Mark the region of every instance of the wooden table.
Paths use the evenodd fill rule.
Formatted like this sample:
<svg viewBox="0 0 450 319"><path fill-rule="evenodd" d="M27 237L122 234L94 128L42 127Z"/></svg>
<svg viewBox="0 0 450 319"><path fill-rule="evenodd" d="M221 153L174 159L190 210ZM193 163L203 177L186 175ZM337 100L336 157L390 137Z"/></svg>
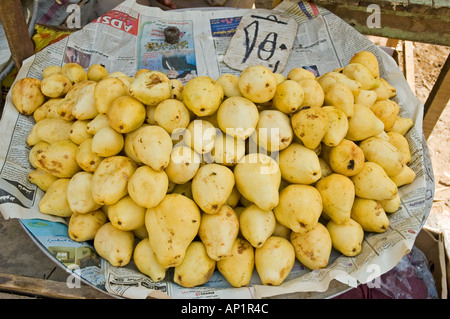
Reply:
<svg viewBox="0 0 450 319"><path fill-rule="evenodd" d="M6 220L0 215L0 263L0 299L25 299L34 298L79 299L114 299L111 296L88 285L81 282L79 287L70 288L67 282L74 284L73 278L69 278L70 274L64 270L40 250L24 230L18 219L12 219Z"/></svg>

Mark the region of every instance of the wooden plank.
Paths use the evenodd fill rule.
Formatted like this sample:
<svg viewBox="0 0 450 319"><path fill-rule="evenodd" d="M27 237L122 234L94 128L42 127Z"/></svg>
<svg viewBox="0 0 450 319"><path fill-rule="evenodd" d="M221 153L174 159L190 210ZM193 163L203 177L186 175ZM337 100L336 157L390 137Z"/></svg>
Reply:
<svg viewBox="0 0 450 319"><path fill-rule="evenodd" d="M10 299L38 299L38 298L30 296L21 295L10 293L8 293L0 292L0 298L1 300Z"/></svg>
<svg viewBox="0 0 450 319"><path fill-rule="evenodd" d="M415 76L414 55L414 46L412 42L410 41L404 41L404 61L405 77L413 93L416 94L415 85Z"/></svg>
<svg viewBox="0 0 450 319"><path fill-rule="evenodd" d="M423 129L425 136L428 139L433 129L441 114L447 105L450 99L450 54L441 70L440 74L435 83L424 106L424 110Z"/></svg>
<svg viewBox="0 0 450 319"><path fill-rule="evenodd" d="M272 5L273 9L274 8L279 5L282 1L283 0L273 0Z"/></svg>
<svg viewBox="0 0 450 319"><path fill-rule="evenodd" d="M379 36L389 38L421 42L450 46L450 0L448 5L438 9L433 6L422 4L402 5L397 1L367 0L360 0L358 6L354 5L349 5L346 0L314 0L311 1L335 14L348 23L361 33L367 35ZM367 20L372 13L371 11L367 12L367 7L371 4L379 5L380 11L381 26L372 28L367 25Z"/></svg>
<svg viewBox="0 0 450 319"><path fill-rule="evenodd" d="M0 17L10 49L12 57L17 69L21 69L22 61L34 54L34 46L29 33L24 14L22 4L20 0L2 0L0 6Z"/></svg>
<svg viewBox="0 0 450 319"><path fill-rule="evenodd" d="M397 48L398 42L399 44L399 39L395 39L389 38L386 43L385 46L388 47L395 48L393 49Z"/></svg>
<svg viewBox="0 0 450 319"><path fill-rule="evenodd" d="M115 299L115 298L92 287L82 284L76 288L69 288L66 282L61 282L16 275L0 273L0 291L12 293L19 295L32 296L43 298L70 299Z"/></svg>

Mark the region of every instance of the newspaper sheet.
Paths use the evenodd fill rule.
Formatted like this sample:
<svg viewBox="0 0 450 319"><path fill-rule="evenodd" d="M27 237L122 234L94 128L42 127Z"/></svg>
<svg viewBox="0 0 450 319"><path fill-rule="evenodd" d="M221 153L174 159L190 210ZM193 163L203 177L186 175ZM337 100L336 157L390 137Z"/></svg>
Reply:
<svg viewBox="0 0 450 319"><path fill-rule="evenodd" d="M412 159L411 166L417 177L413 183L400 188L401 206L398 212L390 215L390 228L383 234L367 234L363 244L362 253L352 258L343 256L333 250L328 268L310 271L297 262L289 276L281 286L263 286L255 272L249 287L233 289L217 271L208 283L200 287L183 288L173 283L171 269L163 282L154 283L131 264L124 268L114 268L97 255L90 243L73 243L64 230L67 220L42 214L37 206L43 193L26 179L32 169L28 160L29 149L25 141L34 123L33 118L21 115L15 110L9 93L0 125L2 133L0 140L0 209L5 219L18 217L39 246L70 272L70 262L78 266L76 274L94 286L115 295L127 298L145 298L151 296L177 298L251 298L274 297L281 294L326 291L334 279L350 288L362 283L376 283L376 278L394 267L411 248L429 213L434 195L434 177L426 142L422 130L423 107L411 91L401 71L392 58L335 15L308 2L289 0L284 2L272 11L260 10L261 14L277 14L296 19L298 30L284 73L295 67L304 67L314 72L318 76L347 64L353 54L362 50L372 51L380 62L380 75L398 90L394 99L401 107L401 116L413 118L415 125L406 136L411 146ZM17 78L32 77L40 79L44 68L50 65L60 65L76 61L86 68L93 63L102 63L108 70L121 71L132 77L139 68L151 68L165 73L171 78L178 78L185 83L194 76L205 75L216 78L225 73L240 74L224 62L224 57L235 30L248 9L163 11L159 9L140 5L128 0L78 31L37 53L25 61ZM180 41L171 45L165 43L163 31L168 26L176 26L180 31ZM81 251L72 257L68 250Z"/></svg>

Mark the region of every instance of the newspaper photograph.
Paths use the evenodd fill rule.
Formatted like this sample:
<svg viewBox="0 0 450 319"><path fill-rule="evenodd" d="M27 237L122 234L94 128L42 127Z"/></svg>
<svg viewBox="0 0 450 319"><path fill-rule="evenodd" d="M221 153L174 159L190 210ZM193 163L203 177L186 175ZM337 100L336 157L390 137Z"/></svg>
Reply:
<svg viewBox="0 0 450 319"><path fill-rule="evenodd" d="M265 286L254 270L250 286L234 289L217 270L205 285L186 289L173 282L173 270L169 269L165 279L157 284L138 271L133 262L124 267L113 267L96 253L92 243L74 243L67 234L67 219L43 214L39 210L38 204L44 192L27 180L27 175L33 170L28 159L30 148L25 142L35 122L33 117L19 114L14 105L9 91L0 125L0 211L5 219L17 218L42 251L70 273L75 274L94 287L121 298L237 298L241 299L272 298L281 295L304 296L327 291L335 280L349 287L355 287L361 283L369 283L394 267L413 246L416 237L427 219L434 198L434 179L430 156L422 130L423 106L412 92L394 59L334 14L309 2L286 0L272 10L257 9L258 15L268 17L276 15L287 20L294 19L298 28L282 73L285 77L290 69L301 66L318 76L345 66L356 52L366 50L374 53L380 63L380 75L398 90L394 99L401 107L400 116L413 118L414 126L405 136L411 148L411 167L417 176L414 182L399 188L401 203L400 209L390 216L390 228L382 234L367 233L364 239L362 252L355 257L347 257L333 250L327 268L311 271L297 261L287 279L279 286ZM240 74L240 70L230 67L226 62L227 51L243 17L249 13L249 9L199 10L182 10L164 11L158 8L142 6L131 0L127 0L114 9L61 40L45 48L24 61L16 80L26 77L41 79L43 70L50 65L61 66L69 62L77 62L87 69L90 65L99 63L111 71L120 71L132 77L141 68L160 71L172 79L178 79L184 83L197 76L204 75L216 78L225 73Z"/></svg>
<svg viewBox="0 0 450 319"><path fill-rule="evenodd" d="M197 75L194 41L193 22L188 20L182 21L150 20L142 23L142 31L139 37L138 44L138 69L163 70L169 79L178 79L184 84ZM175 29L177 33L172 43L166 42L167 33Z"/></svg>

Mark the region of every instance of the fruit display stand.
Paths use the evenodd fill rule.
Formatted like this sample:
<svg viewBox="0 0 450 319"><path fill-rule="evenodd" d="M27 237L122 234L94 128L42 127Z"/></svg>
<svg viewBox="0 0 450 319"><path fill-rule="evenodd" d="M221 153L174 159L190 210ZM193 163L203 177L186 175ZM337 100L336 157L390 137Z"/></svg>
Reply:
<svg viewBox="0 0 450 319"><path fill-rule="evenodd" d="M428 152L422 129L422 120L423 112L420 104L409 89L403 76L391 58L367 41L363 36L328 12L314 6L304 10L305 3L299 3L300 12L299 24L308 30L308 23L314 24L316 18L325 15L338 25L338 33L343 32L350 36L352 45L358 43L361 47L352 49L348 52L339 52L341 60L337 59L338 65L322 66L318 61L314 65L321 74L347 64L349 57L363 48L372 50L379 59L382 76L390 81L397 89L397 98L403 116L412 118L415 124L408 134L413 150L414 158L413 162L417 177L413 184L401 188L402 207L392 218L392 227L386 233L367 236L364 242L364 255L353 258L344 258L335 252L330 269L311 272L304 270L302 279L294 278L279 287L262 287L256 278L255 291L233 289L229 291L230 287L217 286L201 287L189 291L195 295L210 294L217 297L224 296L240 298L257 297L275 297L281 294L289 294L300 299L302 294L329 297L322 294L329 291L342 292L343 287L354 286L361 282L366 282L372 279L373 271L366 267L375 264L382 273L393 268L406 252L410 250L427 217L433 199L434 183L432 170ZM136 291L137 299L158 291L168 292L166 286L161 287L150 280L146 280L142 282L134 281L136 269L127 268L115 269L105 272L103 267L109 267L105 261L97 257L90 243L74 243L68 238L64 223L60 223L61 219L39 214L36 202L30 207L16 211L19 198L8 193L12 181L6 181L2 185L6 197L2 207L2 214L8 218L17 217L30 237L36 242L37 246L52 257L57 264L80 277L89 284L100 289L106 289L104 284L115 284L114 293L126 292L128 287L133 285L140 289ZM24 77L27 72L36 72L40 69L32 64L52 49L60 50L62 47L49 47L48 51L42 53L24 62L24 66L20 71L18 79ZM1 121L7 132L11 132L10 138L18 132L16 125L20 124L30 129L27 119L15 113L16 121ZM197 61L199 73L210 71L210 75L217 78L218 74L200 63L205 61ZM75 33L72 39L75 43L85 36L89 36L88 28ZM116 10L128 12L127 5L135 6L132 0ZM15 112L9 99L6 112ZM339 51L346 47L348 39L343 38L344 45L340 44ZM67 250L80 250L80 254L75 256ZM123 293L123 296L132 298L136 295ZM69 266L73 264L77 265L76 271ZM201 47L209 44L206 42L200 42ZM11 141L6 138L5 143L9 146ZM338 280L337 288L332 286L336 283L333 279ZM124 280L129 280L128 286L123 284ZM26 198L23 188L21 194ZM311 281L306 277L315 277ZM100 39L106 35L99 34ZM298 270L303 267L297 264ZM114 282L115 278L122 282ZM39 199L42 193L36 195ZM183 295L182 288L179 296ZM143 289L147 285L150 289ZM214 278L218 281L219 275Z"/></svg>

